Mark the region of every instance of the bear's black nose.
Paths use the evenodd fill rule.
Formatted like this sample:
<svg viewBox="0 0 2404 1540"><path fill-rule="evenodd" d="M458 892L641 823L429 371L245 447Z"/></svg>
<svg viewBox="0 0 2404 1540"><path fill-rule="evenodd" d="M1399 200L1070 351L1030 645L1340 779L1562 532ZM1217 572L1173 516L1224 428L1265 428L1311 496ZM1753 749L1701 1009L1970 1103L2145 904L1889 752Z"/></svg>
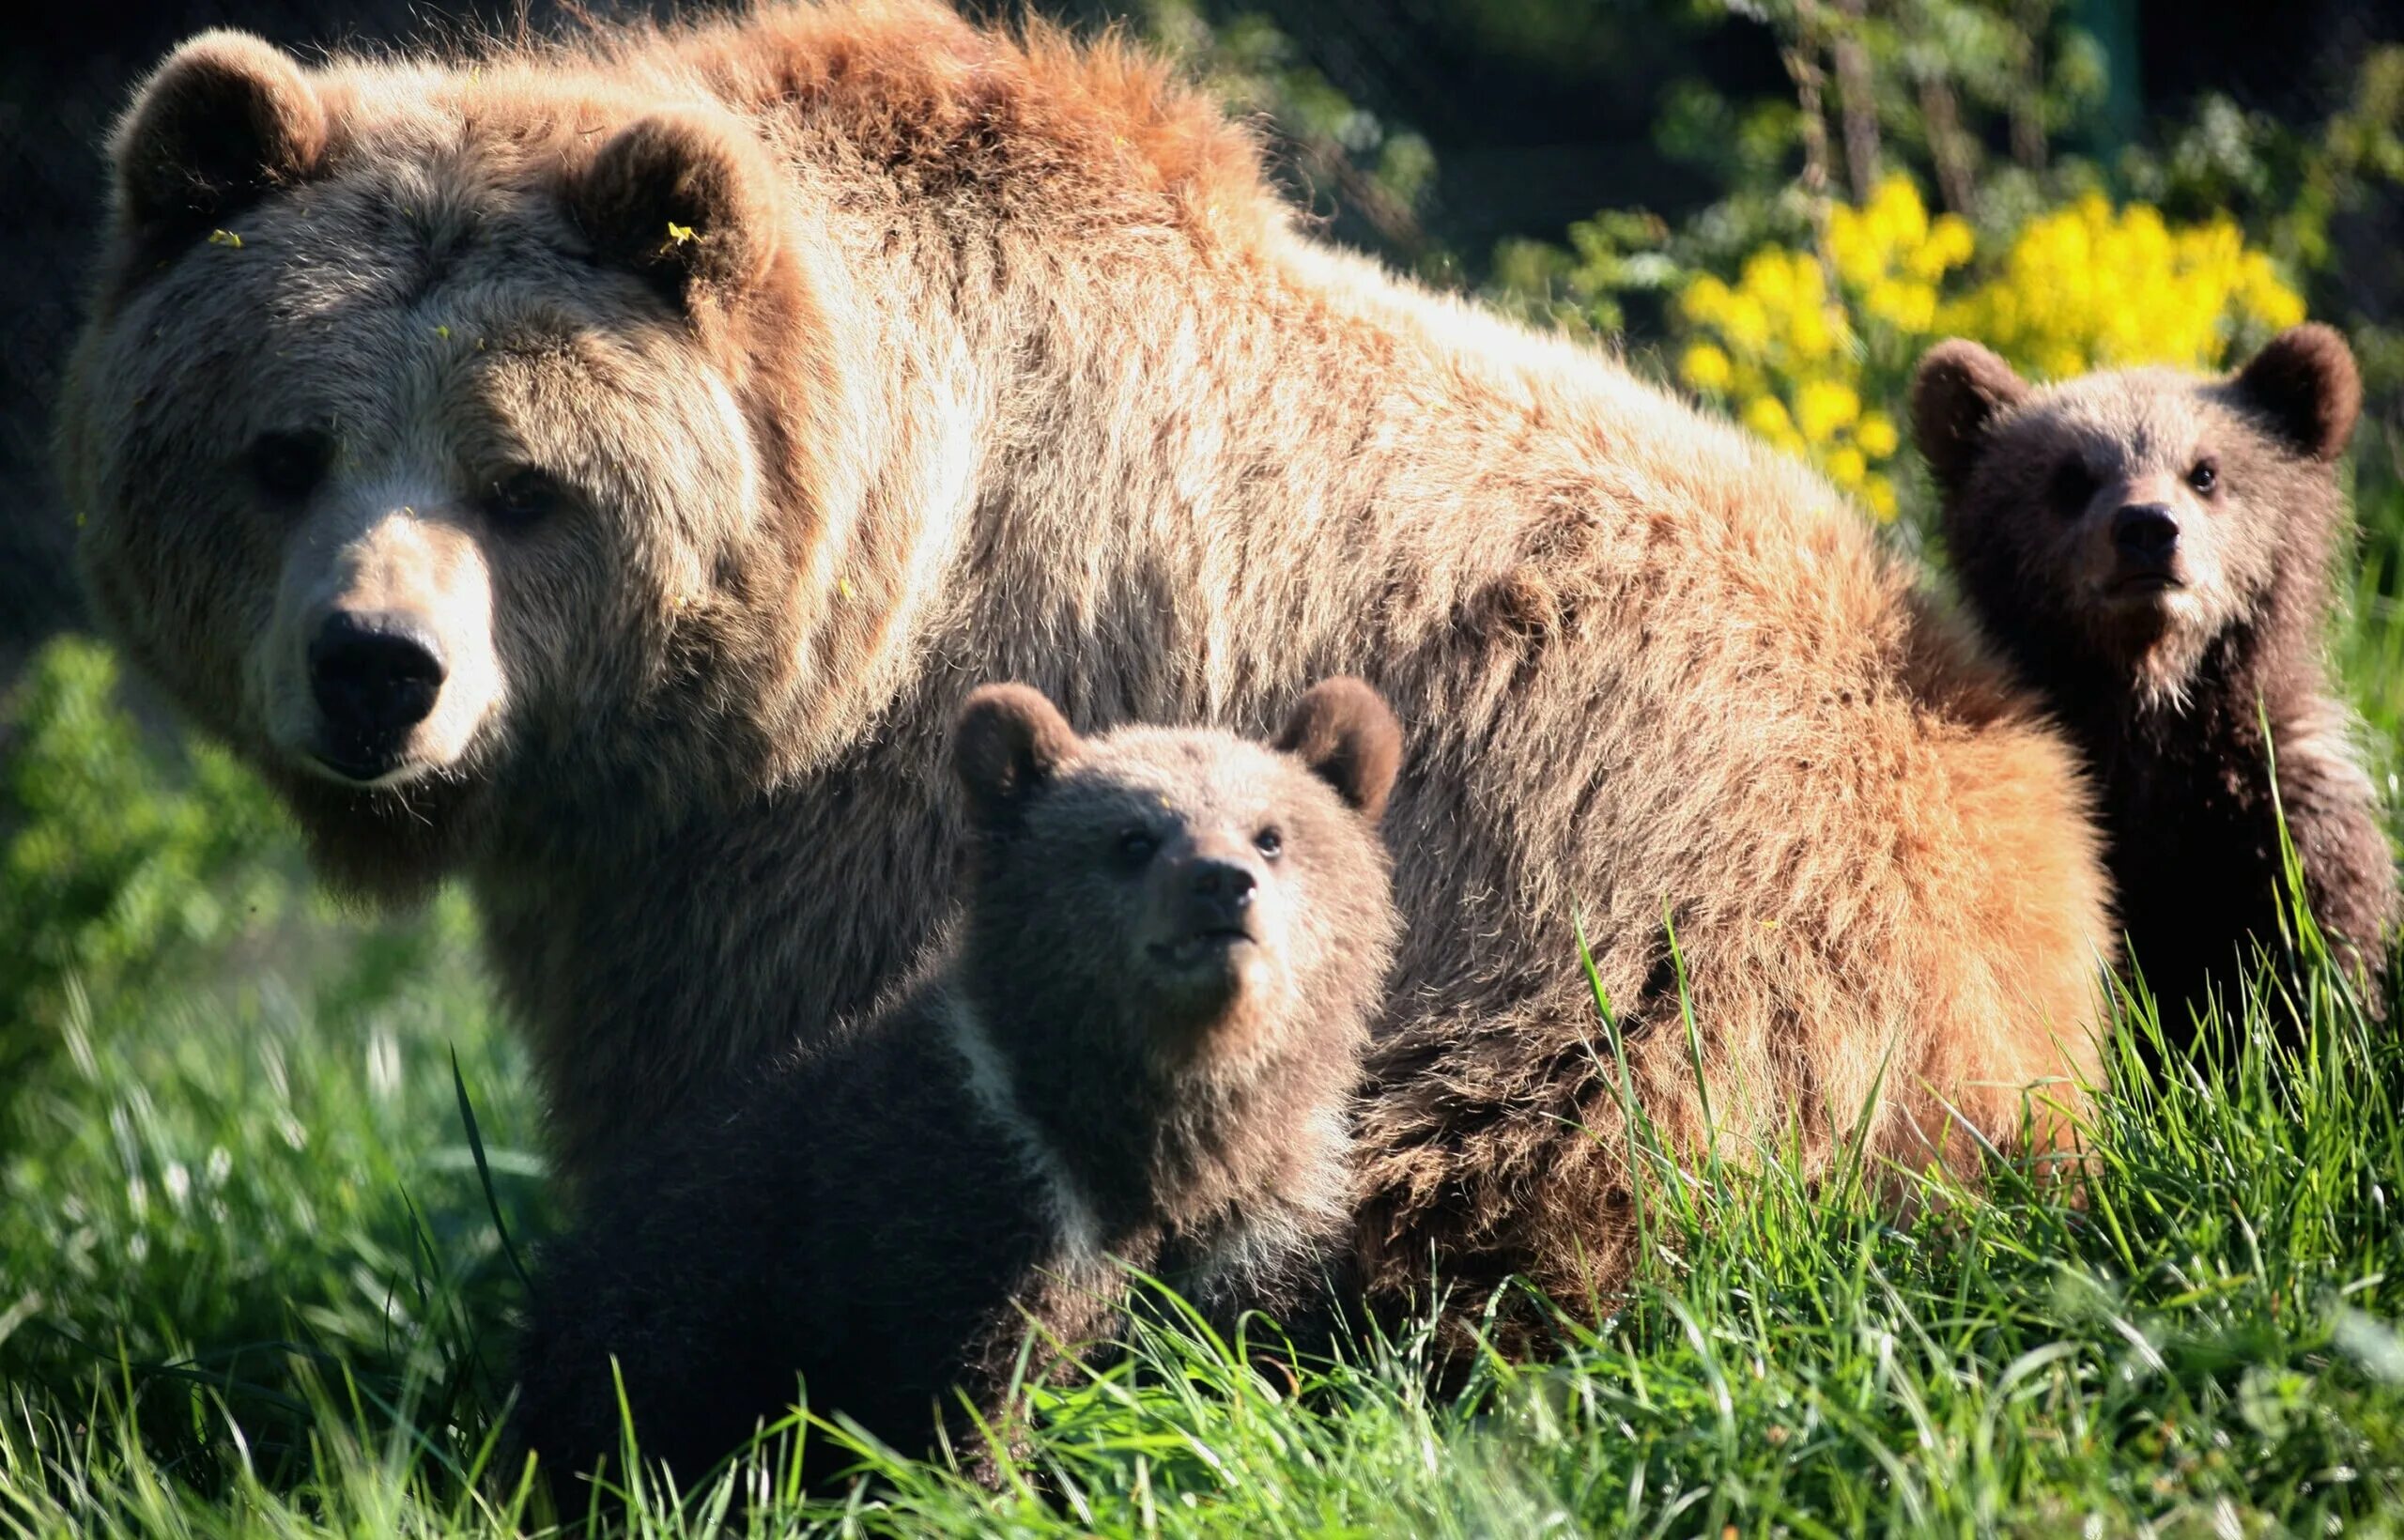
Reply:
<svg viewBox="0 0 2404 1540"><path fill-rule="evenodd" d="M1187 872L1188 910L1196 928L1240 928L1251 903L1256 885L1255 874L1244 867L1229 861L1207 858L1196 860Z"/></svg>
<svg viewBox="0 0 2404 1540"><path fill-rule="evenodd" d="M447 672L435 640L408 616L339 610L326 620L308 648L308 665L312 692L323 719L327 751L321 755L336 770L366 779L390 770L409 730L431 714Z"/></svg>
<svg viewBox="0 0 2404 1540"><path fill-rule="evenodd" d="M2179 538L2179 523L2169 509L2160 504L2131 504L2116 510L2110 529L2115 546L2124 560L2138 563L2156 566L2165 562L2174 551Z"/></svg>

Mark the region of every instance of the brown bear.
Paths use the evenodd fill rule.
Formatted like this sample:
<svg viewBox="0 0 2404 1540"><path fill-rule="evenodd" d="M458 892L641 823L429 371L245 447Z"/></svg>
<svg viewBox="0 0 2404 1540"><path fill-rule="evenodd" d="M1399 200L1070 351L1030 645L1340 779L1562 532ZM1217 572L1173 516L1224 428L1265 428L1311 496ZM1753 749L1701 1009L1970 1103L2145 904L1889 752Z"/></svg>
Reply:
<svg viewBox="0 0 2404 1540"><path fill-rule="evenodd" d="M1400 728L1365 685L1334 679L1305 694L1271 751L1219 732L1129 728L1083 742L1039 692L994 685L969 697L953 751L973 833L959 941L885 1010L800 1049L727 1113L703 1116L594 1182L589 1215L543 1268L521 1355L521 1437L554 1470L586 1470L621 1448L620 1382L643 1451L691 1479L794 1402L798 1374L815 1413L844 1415L890 1444L923 1449L940 1425L964 1454L1012 1419L1006 1401L1031 1327L1043 1355L1102 1339L1115 1328L1130 1264L1168 1284L1226 1328L1245 1309L1288 1309L1317 1275L1340 1278L1350 1211L1348 1105L1398 927L1375 825L1400 758ZM813 1440L816 1471L844 1457Z"/></svg>
<svg viewBox="0 0 2404 1540"><path fill-rule="evenodd" d="M1931 350L1915 379L1915 433L1943 496L1943 532L1971 609L2068 726L2099 780L2110 868L2134 963L2155 996L2169 1040L2183 1040L2213 978L2227 990L2251 973L2255 943L2281 950L2286 886L2278 821L2283 810L2301 864L2308 904L2336 956L2360 976L2381 972L2398 914L2395 857L2321 655L2336 557L2350 530L2335 468L2357 417L2361 392L2351 354L2336 331L2312 323L2285 331L2233 375L2214 380L2158 368L2098 374L2037 390L1980 345L1956 339Z"/></svg>
<svg viewBox="0 0 2404 1540"><path fill-rule="evenodd" d="M1302 232L1241 129L1123 43L977 27L920 0L841 0L450 58L336 55L308 67L242 34L197 37L146 82L114 139L115 218L63 400L62 457L96 608L132 658L281 789L337 883L393 895L456 872L473 888L501 990L529 1032L570 1180L691 1115L698 1092L872 1006L936 932L962 829L924 811L969 681L1025 678L1085 730L1134 719L1261 733L1309 679L1358 673L1394 703L1410 750L1387 818L1406 932L1372 1052L1358 1240L1381 1283L1528 1275L1577 1301L1624 1274L1629 1176L1622 1092L1574 943L1580 921L1626 1039L1635 1096L1670 1141L1739 1159L1787 1139L1814 1170L1862 1134L1872 1157L1914 1163L2052 1139L2093 1076L2098 963L2112 948L2099 845L2076 759L2037 703L1814 472L1584 349L1399 280ZM1672 923L1702 1053L1683 1030Z"/></svg>

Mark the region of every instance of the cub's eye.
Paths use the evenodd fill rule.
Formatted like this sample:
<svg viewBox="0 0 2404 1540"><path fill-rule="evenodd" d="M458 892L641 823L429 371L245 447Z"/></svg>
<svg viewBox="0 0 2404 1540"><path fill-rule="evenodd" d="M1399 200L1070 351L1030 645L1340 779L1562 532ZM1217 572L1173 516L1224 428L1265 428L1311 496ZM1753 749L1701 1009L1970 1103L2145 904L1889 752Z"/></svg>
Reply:
<svg viewBox="0 0 2404 1540"><path fill-rule="evenodd" d="M2066 516L2076 516L2085 511L2098 489L2098 481L2081 460L2071 459L2063 462L2054 473L2048 487L2048 498L2057 512Z"/></svg>
<svg viewBox="0 0 2404 1540"><path fill-rule="evenodd" d="M1117 853L1119 859L1130 870L1138 870L1149 862L1159 849L1159 839L1147 829L1135 828L1122 834L1117 844Z"/></svg>
<svg viewBox="0 0 2404 1540"><path fill-rule="evenodd" d="M1264 858L1272 861L1278 858L1283 849L1282 835L1277 828L1271 826L1263 829L1256 834L1254 840L1255 847Z"/></svg>
<svg viewBox="0 0 2404 1540"><path fill-rule="evenodd" d="M511 531L523 531L545 520L566 501L566 494L555 479L540 470L526 466L505 474L492 485L483 500L486 515L497 526Z"/></svg>
<svg viewBox="0 0 2404 1540"><path fill-rule="evenodd" d="M262 491L279 500L300 500L313 491L322 480L334 455L331 437L316 431L270 432L259 437L248 450L249 471Z"/></svg>
<svg viewBox="0 0 2404 1540"><path fill-rule="evenodd" d="M2211 495L2220 483L2216 460L2208 457L2196 463L2188 475L2188 484L2198 495Z"/></svg>

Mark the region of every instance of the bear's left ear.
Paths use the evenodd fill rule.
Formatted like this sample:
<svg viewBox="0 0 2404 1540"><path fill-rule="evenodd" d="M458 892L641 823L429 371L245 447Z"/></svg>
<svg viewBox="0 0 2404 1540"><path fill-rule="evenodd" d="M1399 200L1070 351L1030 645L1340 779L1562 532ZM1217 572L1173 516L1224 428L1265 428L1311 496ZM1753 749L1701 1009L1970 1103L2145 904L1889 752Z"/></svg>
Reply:
<svg viewBox="0 0 2404 1540"><path fill-rule="evenodd" d="M2269 418L2283 439L2310 457L2333 461L2344 452L2358 417L2363 393L2358 370L2347 343L2333 327L2307 322L2279 333L2236 374L2233 384L2241 399Z"/></svg>
<svg viewBox="0 0 2404 1540"><path fill-rule="evenodd" d="M738 294L764 277L778 251L778 219L775 177L755 133L732 116L695 109L661 112L639 119L617 131L567 184L567 208L603 262L635 271L682 312Z"/></svg>
<svg viewBox="0 0 2404 1540"><path fill-rule="evenodd" d="M1378 692L1360 679L1337 676L1319 683L1302 696L1272 747L1301 760L1311 771L1328 782L1347 803L1373 824L1380 818L1402 760L1402 732L1398 721Z"/></svg>
<svg viewBox="0 0 2404 1540"><path fill-rule="evenodd" d="M970 696L955 728L954 767L966 794L973 822L982 832L1009 828L1022 816L1026 800L1080 753L1083 744L1057 709L1040 690L1015 683L982 686Z"/></svg>
<svg viewBox="0 0 2404 1540"><path fill-rule="evenodd" d="M2002 358L1978 343L1957 338L1941 343L1925 354L1916 371L1912 390L1912 412L1915 441L1943 493L1953 494L1967 483L1996 417L2026 397L2030 388Z"/></svg>

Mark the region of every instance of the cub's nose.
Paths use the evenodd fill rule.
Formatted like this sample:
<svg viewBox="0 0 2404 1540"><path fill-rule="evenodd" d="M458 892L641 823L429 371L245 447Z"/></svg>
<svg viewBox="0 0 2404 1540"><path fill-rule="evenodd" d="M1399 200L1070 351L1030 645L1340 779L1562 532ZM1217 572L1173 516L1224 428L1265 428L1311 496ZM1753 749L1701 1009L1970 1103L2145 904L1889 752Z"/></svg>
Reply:
<svg viewBox="0 0 2404 1540"><path fill-rule="evenodd" d="M432 636L408 615L338 610L325 621L309 645L307 661L312 692L323 720L329 752L322 756L335 768L368 779L391 768L409 731L432 712L447 672L443 657Z"/></svg>
<svg viewBox="0 0 2404 1540"><path fill-rule="evenodd" d="M1254 873L1239 864L1220 859L1206 858L1195 861L1186 875L1187 905L1190 919L1196 929L1241 929L1254 898L1256 881Z"/></svg>
<svg viewBox="0 0 2404 1540"><path fill-rule="evenodd" d="M2130 504L2118 509L2112 517L2111 533L2117 550L2125 561L2149 565L2159 565L2166 562L2176 548L2179 535L2179 522L2168 508L2159 504Z"/></svg>

